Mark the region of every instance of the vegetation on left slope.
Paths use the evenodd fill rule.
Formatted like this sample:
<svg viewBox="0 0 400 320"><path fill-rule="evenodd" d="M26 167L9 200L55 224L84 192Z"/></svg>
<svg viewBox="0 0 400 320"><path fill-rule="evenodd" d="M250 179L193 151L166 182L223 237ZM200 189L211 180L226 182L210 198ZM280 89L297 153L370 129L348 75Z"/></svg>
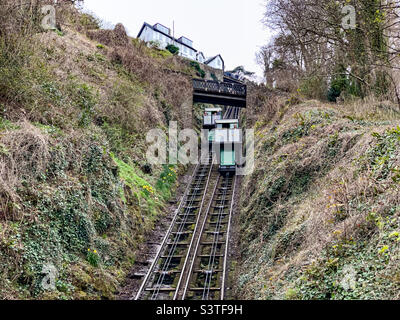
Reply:
<svg viewBox="0 0 400 320"><path fill-rule="evenodd" d="M138 247L160 214L165 213L166 200L171 196L177 175L185 168L166 166L153 166L147 163L145 135L149 129L158 128L166 130L169 120L176 120L180 126L187 125L185 115L180 109L190 95L190 77L194 71L187 62L173 56L169 52L152 49L127 36L122 25L118 25L115 30L100 30L96 19L78 12L70 1L59 1L57 6L59 30L45 32L39 27L40 7L45 1L33 1L17 8L11 0L1 5L0 49L0 298L13 299L19 298L28 299L111 298L135 261ZM56 271L55 290L44 290L43 283L53 265Z"/></svg>

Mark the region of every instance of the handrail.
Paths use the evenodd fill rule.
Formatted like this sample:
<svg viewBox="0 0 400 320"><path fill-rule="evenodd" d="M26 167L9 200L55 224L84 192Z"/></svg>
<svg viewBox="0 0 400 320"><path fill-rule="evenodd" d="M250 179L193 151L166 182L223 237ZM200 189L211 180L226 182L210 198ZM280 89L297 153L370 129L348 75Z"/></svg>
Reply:
<svg viewBox="0 0 400 320"><path fill-rule="evenodd" d="M216 81L208 80L193 79L193 86L194 90L215 93L229 94L231 95L246 96L247 94L247 86L245 85L234 83L229 83Z"/></svg>

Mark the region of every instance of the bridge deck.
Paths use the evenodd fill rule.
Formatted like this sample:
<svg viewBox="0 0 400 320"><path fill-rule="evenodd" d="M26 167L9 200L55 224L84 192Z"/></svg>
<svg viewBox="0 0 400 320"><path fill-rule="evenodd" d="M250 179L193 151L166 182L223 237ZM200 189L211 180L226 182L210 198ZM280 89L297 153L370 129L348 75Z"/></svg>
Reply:
<svg viewBox="0 0 400 320"><path fill-rule="evenodd" d="M193 98L194 102L214 104L230 106L246 108L247 90L247 86L243 84L212 81L205 80L193 79L193 85L194 93Z"/></svg>

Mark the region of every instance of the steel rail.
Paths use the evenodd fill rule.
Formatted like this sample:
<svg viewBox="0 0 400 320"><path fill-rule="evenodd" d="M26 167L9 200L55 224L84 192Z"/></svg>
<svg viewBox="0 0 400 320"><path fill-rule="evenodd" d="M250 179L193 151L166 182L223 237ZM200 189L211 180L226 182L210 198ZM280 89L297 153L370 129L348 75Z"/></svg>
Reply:
<svg viewBox="0 0 400 320"><path fill-rule="evenodd" d="M232 107L228 107L223 117L223 119L230 119L230 118L232 111Z"/></svg>
<svg viewBox="0 0 400 320"><path fill-rule="evenodd" d="M232 190L230 211L229 212L229 220L227 228L225 231L225 254L222 256L224 257L221 281L220 294L221 301L225 296L224 289L225 291L225 284L229 241L230 231L233 212L235 192L236 190L236 177L234 178L234 182L229 179L232 179L228 176L224 182L219 188L231 188ZM196 273L193 271L195 262L197 257L202 258L201 255L200 249L202 238L205 233L205 227L207 223L210 212L210 208L215 199L217 203L222 201L221 207L226 204L228 191L221 193L226 196L221 200L218 196L216 198L216 191L219 184L219 180L218 180L214 189L213 196L210 202L208 207L207 214L203 223L201 235L198 240L196 248L195 255L191 267L189 271L189 276L186 283L182 300L184 300L187 295L187 291L193 291L189 288L191 281L196 280L191 277ZM210 288L212 277L212 273L207 285L207 276L205 282L205 290L203 289L202 299L209 297ZM220 228L222 224L222 220L221 220L224 209L220 207L218 219L217 228ZM216 253L218 252L211 250L210 254L208 257L210 260L213 259L213 264L215 263ZM218 238L216 242L214 237L214 242L211 244L215 244L217 248L219 244ZM207 296L204 295L207 289ZM221 233L220 231L217 232Z"/></svg>
<svg viewBox="0 0 400 320"><path fill-rule="evenodd" d="M182 281L185 274L185 270L191 253L194 242L196 232L198 228L200 222L201 214L205 199L207 193L208 187L210 180L213 167L214 158L213 157L213 153L211 152L212 157L211 158L210 169L203 195L201 204L198 213L198 215L196 223L188 250L187 251L187 255L185 259L181 274L176 288L177 288L174 295L173 300L177 299Z"/></svg>
<svg viewBox="0 0 400 320"><path fill-rule="evenodd" d="M221 177L219 176L214 187L213 191L206 213L202 226L201 230L196 246L194 253L195 254L193 258L192 262L188 271L188 275L186 283L184 287L183 295L182 296L182 300L186 299L185 298L190 284L191 276L193 272L194 265L201 242L202 236L204 232L205 227L207 220L214 198Z"/></svg>
<svg viewBox="0 0 400 320"><path fill-rule="evenodd" d="M228 107L223 116L223 119L239 119L240 109L242 108L236 107Z"/></svg>
<svg viewBox="0 0 400 320"><path fill-rule="evenodd" d="M164 262L161 272L161 277L158 277L157 282L155 286L156 290L152 294L151 300L155 300L158 296L160 292L161 286L165 279L165 276L169 268L173 258L174 253L177 248L179 242L184 228L184 225L187 221L189 215L191 211L189 208L194 204L194 199L198 197L193 194L188 205L186 202L186 209L184 213L183 223L181 223L176 234L179 236L175 237L166 259ZM201 179L196 182L195 189L199 187L201 183ZM201 174L205 174L204 166L200 173ZM212 170L212 166L210 166L210 170L209 177ZM206 193L204 191L202 204ZM193 189L193 187L189 184L189 188ZM179 287L178 285L175 291L178 291ZM183 267L181 273L185 272ZM190 253L190 249L186 252ZM208 190L206 186L205 191ZM200 216L200 209L199 214ZM207 182L208 185L208 179Z"/></svg>
<svg viewBox="0 0 400 320"><path fill-rule="evenodd" d="M226 236L225 252L223 268L222 282L221 289L221 300L224 300L225 294L225 286L227 273L227 269L228 251L229 245L230 233L232 222L233 213L234 209L234 202L236 190L237 182L237 176L235 176L234 180L235 180L233 185L232 198L228 224Z"/></svg>
<svg viewBox="0 0 400 320"><path fill-rule="evenodd" d="M228 192L227 188L229 187L230 183L230 176L225 176L221 188L224 188L224 191L222 195L222 200L216 200L216 202L221 203L218 214L218 221L215 228L212 247L210 253L209 262L205 280L204 285L202 299L204 300L209 298L211 284L214 268L215 258L217 253L220 231L221 225L222 225L224 206L226 201L226 197Z"/></svg>
<svg viewBox="0 0 400 320"><path fill-rule="evenodd" d="M151 275L153 274L155 267L161 256L162 251L169 238L178 218L181 209L186 199L187 199L188 193L193 182L193 180L200 167L200 162L196 166L188 183L188 187L187 187L183 196L182 197L179 205L175 212L173 219L167 232L157 252L156 256L153 261L136 295L135 298L131 298L131 300L139 300Z"/></svg>

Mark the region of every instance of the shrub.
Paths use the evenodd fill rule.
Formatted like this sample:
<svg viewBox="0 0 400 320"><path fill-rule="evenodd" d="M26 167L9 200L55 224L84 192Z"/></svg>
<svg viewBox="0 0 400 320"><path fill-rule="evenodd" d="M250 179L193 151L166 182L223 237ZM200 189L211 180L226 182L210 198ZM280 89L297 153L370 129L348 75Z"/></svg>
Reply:
<svg viewBox="0 0 400 320"><path fill-rule="evenodd" d="M159 180L158 180L156 185L157 189L161 192L165 200L171 196L171 189L175 182L176 182L177 176L177 172L173 165L163 165L163 171L160 176Z"/></svg>
<svg viewBox="0 0 400 320"><path fill-rule="evenodd" d="M331 85L328 91L327 97L329 102L335 102L342 92L343 91L348 91L350 84L349 85L349 80L345 74L344 72L346 71L344 67L343 66L338 70L339 74L331 81Z"/></svg>
<svg viewBox="0 0 400 320"><path fill-rule="evenodd" d="M179 52L179 48L172 44L169 44L166 48L168 51L174 55L177 55Z"/></svg>
<svg viewBox="0 0 400 320"><path fill-rule="evenodd" d="M195 69L197 71L197 75L201 77L201 78L205 78L206 73L205 72L200 66L198 62L193 61L192 60L190 64L191 66L191 67Z"/></svg>
<svg viewBox="0 0 400 320"><path fill-rule="evenodd" d="M98 18L92 15L88 14L81 14L80 17L79 21L80 25L84 27L87 30L96 30L100 29L101 25L101 20Z"/></svg>
<svg viewBox="0 0 400 320"><path fill-rule="evenodd" d="M327 85L326 80L319 76L313 76L303 80L300 85L300 91L308 98L314 98L322 100L326 99Z"/></svg>
<svg viewBox="0 0 400 320"><path fill-rule="evenodd" d="M94 250L88 249L87 257L87 261L94 267L98 267L99 265L100 259L99 255L98 255L96 250Z"/></svg>

